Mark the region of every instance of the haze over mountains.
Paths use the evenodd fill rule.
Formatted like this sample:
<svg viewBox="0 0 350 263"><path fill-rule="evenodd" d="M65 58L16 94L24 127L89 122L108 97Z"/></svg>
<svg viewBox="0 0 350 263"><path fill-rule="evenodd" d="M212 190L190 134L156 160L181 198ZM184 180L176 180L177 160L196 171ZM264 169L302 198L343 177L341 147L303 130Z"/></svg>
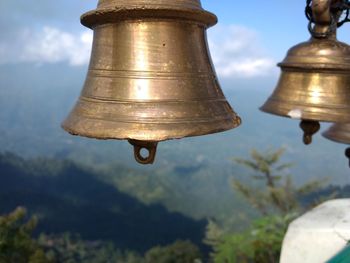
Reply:
<svg viewBox="0 0 350 263"><path fill-rule="evenodd" d="M265 150L282 146L287 149L285 160L296 164L291 170L297 182L319 177L329 177L331 183L342 184L347 183L349 172L346 160L343 153L346 146L337 144L324 139L318 134L314 139L314 143L307 147L302 144L298 121L277 117L259 112L258 107L266 100L275 84L275 80L271 78L243 79L232 81L222 80L222 85L228 99L243 120L243 125L237 129L224 133L207 136L164 142L160 144L155 166L141 167L135 163L132 154L132 149L126 141L100 141L70 136L60 128L60 124L75 103L81 89L85 76L85 67L67 67L63 64L43 65L23 64L0 66L0 130L1 134L0 143L0 150L13 152L23 156L46 156L58 158L70 158L84 162L94 166L114 162L118 162L147 171L172 167L194 167L204 165L211 171L227 173L233 173L232 157L247 157L251 149Z"/></svg>

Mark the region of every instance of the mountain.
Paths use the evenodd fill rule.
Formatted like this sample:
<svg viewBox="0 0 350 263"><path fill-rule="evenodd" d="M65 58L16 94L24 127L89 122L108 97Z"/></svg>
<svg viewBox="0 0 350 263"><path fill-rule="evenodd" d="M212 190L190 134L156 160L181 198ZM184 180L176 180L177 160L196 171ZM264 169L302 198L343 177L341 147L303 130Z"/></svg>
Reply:
<svg viewBox="0 0 350 263"><path fill-rule="evenodd" d="M47 159L39 159L25 160L13 154L0 154L0 214L8 213L20 205L26 207L30 213L38 215L39 221L37 233L59 234L67 232L79 234L85 240L92 240L112 241L118 248L143 252L156 245L166 245L180 239L193 241L205 250L202 241L207 220L195 220L174 212L169 212L162 204L143 204L135 198L120 191L115 187L99 179L100 177L95 172L69 161L58 161ZM121 176L125 173L134 172L121 165L117 176Z"/></svg>

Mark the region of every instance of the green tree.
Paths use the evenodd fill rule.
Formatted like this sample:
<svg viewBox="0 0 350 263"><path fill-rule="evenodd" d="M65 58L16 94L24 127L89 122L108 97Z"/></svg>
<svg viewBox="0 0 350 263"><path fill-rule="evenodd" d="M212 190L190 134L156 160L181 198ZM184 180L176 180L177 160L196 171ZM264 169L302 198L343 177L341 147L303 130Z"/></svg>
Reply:
<svg viewBox="0 0 350 263"><path fill-rule="evenodd" d="M314 180L307 183L300 187L295 186L290 175L288 175L288 169L293 165L290 163L280 163L285 150L283 149L276 150L270 150L264 153L261 153L255 150L252 150L251 155L251 159L247 160L238 158L234 159L236 163L244 166L254 172L250 177L255 181L263 181L263 186L260 182L256 188L243 183L235 177L233 180L233 186L237 192L241 194L248 202L264 216L272 215L277 213L281 215L287 215L290 213L303 212L307 207L303 207L300 201L301 196L316 192L324 186L325 182L320 180ZM314 200L313 205L318 204L320 200Z"/></svg>
<svg viewBox="0 0 350 263"><path fill-rule="evenodd" d="M214 220L210 219L208 222L206 229L205 238L203 241L203 243L211 247L213 250L210 254L211 257L214 258L220 247L222 241L221 238L223 237L224 233L221 226L216 222Z"/></svg>
<svg viewBox="0 0 350 263"><path fill-rule="evenodd" d="M89 263L144 263L143 258L136 253L129 251L123 252L114 247L113 243L109 243L98 241L86 241L81 239L79 235L75 235L68 233L57 235L49 235L41 234L39 238L39 244L47 251L47 255L55 262L60 263L82 263L80 262Z"/></svg>
<svg viewBox="0 0 350 263"><path fill-rule="evenodd" d="M168 246L162 247L158 246L153 248L146 253L145 258L145 262L148 263L193 263L200 262L201 254L199 248L195 245L189 241L177 241L173 244Z"/></svg>
<svg viewBox="0 0 350 263"><path fill-rule="evenodd" d="M37 224L37 219L34 217L26 221L26 209L19 207L13 212L8 215L0 216L0 263L45 263L50 262L46 257L44 252L38 245L36 241L31 238L33 231Z"/></svg>
<svg viewBox="0 0 350 263"><path fill-rule="evenodd" d="M136 253L131 251L122 251L114 247L113 243L109 243L100 241L86 241L81 239L80 236L69 233L54 235L41 234L37 240L32 239L32 235L37 223L36 216L26 220L26 210L23 208L18 208L8 215L0 217L0 263L98 263L195 263L199 263L201 256L199 248L189 241L177 241L173 244L163 247L158 246L150 249L143 257Z"/></svg>
<svg viewBox="0 0 350 263"><path fill-rule="evenodd" d="M324 183L318 180L306 184L300 187L294 185L291 178L288 174L288 170L292 165L289 163L280 163L285 149L279 149L274 151L272 150L262 153L255 150L251 151L251 159L247 160L238 158L234 159L236 163L240 164L254 172L251 176L254 183L249 184L243 183L237 178L233 178L233 186L236 191L244 197L249 204L259 212L262 218L254 221L249 229L241 233L237 233L226 235L222 235L218 238L212 233L219 233L218 226L209 223L206 235L206 243L213 245L213 251L212 258L215 263L278 263L283 239L290 222L308 208L303 206L300 197L320 190ZM312 204L318 204L317 199Z"/></svg>

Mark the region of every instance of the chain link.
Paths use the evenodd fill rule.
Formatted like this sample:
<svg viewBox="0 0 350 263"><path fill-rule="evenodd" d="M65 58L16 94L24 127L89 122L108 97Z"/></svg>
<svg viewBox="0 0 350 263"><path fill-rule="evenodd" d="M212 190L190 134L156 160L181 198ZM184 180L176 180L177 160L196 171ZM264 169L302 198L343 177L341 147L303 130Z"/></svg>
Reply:
<svg viewBox="0 0 350 263"><path fill-rule="evenodd" d="M308 28L313 37L320 38L322 38L327 37L336 31L336 29L344 25L345 23L350 22L350 0L345 0L339 1L336 3L332 4L331 9L331 17L332 21L328 31L325 33L316 33L313 25L315 22L313 15L312 6L312 0L306 0L306 3L305 14L309 22ZM340 21L337 22L338 19L335 17L337 16L340 11L342 13Z"/></svg>

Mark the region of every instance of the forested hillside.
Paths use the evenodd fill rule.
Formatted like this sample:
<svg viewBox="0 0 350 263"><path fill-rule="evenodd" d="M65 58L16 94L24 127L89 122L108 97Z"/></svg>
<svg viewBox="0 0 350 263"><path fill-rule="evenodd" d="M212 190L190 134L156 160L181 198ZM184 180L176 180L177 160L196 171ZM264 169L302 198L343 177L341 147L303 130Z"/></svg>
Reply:
<svg viewBox="0 0 350 263"><path fill-rule="evenodd" d="M3 226L8 228L10 223L2 224L8 219L15 228L19 227L17 220L23 220L23 210L15 208L25 207L28 213L26 218L34 216L39 224L35 227L34 221L28 221L27 231L34 228L35 246L40 250L31 250L34 257L40 257L43 250L48 258L53 258L57 261L37 261L41 262L84 262L118 263L123 257L123 263L153 263L155 259L163 258L164 262L172 262L171 258L177 259L176 263L180 263L183 257L190 258L200 258L207 263L209 252L214 260L221 263L220 258L226 258L229 253L236 253L253 241L248 230L253 220L259 219L257 227L263 232L272 227L277 230L263 234L279 235L271 239L277 242L276 257L280 254L278 248L286 225L293 217L293 213L281 221L279 212L273 206L280 206L280 202L274 203L263 194L265 186L258 169L252 176L247 169L241 169L241 174L226 178L219 175L216 179L202 167L178 167L170 171L160 170L153 173L147 173L120 164L94 168L78 164L73 161L44 158L24 159L12 153L4 153L0 155L0 231ZM298 194L292 180L282 172L283 178L276 177L279 186L270 193L279 194L282 202L292 202L286 193L293 194L293 203L302 211L327 198L350 197L350 186L329 186L320 180L301 187ZM277 170L281 167L288 170L289 164L279 164L283 150L265 154L277 163ZM271 217L261 219L255 202L262 202L263 206L272 207L269 213ZM227 184L227 193L220 197L216 188L217 184ZM9 240L2 240L13 249L20 244ZM253 163L237 158L238 163L252 165ZM250 205L243 199L254 200L255 195L260 197ZM18 229L18 238L25 238ZM262 157L253 151L258 161ZM11 214L7 217L1 218L4 214ZM262 237L266 242L270 242L268 238ZM197 189L192 187L197 181ZM242 243L236 244L242 238ZM26 252L23 247L20 252ZM2 248L0 244L0 257Z"/></svg>
<svg viewBox="0 0 350 263"><path fill-rule="evenodd" d="M161 204L145 204L125 193L121 192L111 185L101 181L95 173L68 161L58 161L43 159L27 161L11 154L2 154L0 158L0 214L9 213L19 206L27 207L29 213L37 215L39 219L39 224L37 230L38 234L42 232L51 234L69 232L76 234L80 234L83 239L111 241L120 249L127 249L142 252L154 246L169 244L179 239L190 240L199 245L203 248L202 241L206 224L205 220L195 220L178 213L170 212ZM125 173L127 169L121 166L118 173Z"/></svg>

